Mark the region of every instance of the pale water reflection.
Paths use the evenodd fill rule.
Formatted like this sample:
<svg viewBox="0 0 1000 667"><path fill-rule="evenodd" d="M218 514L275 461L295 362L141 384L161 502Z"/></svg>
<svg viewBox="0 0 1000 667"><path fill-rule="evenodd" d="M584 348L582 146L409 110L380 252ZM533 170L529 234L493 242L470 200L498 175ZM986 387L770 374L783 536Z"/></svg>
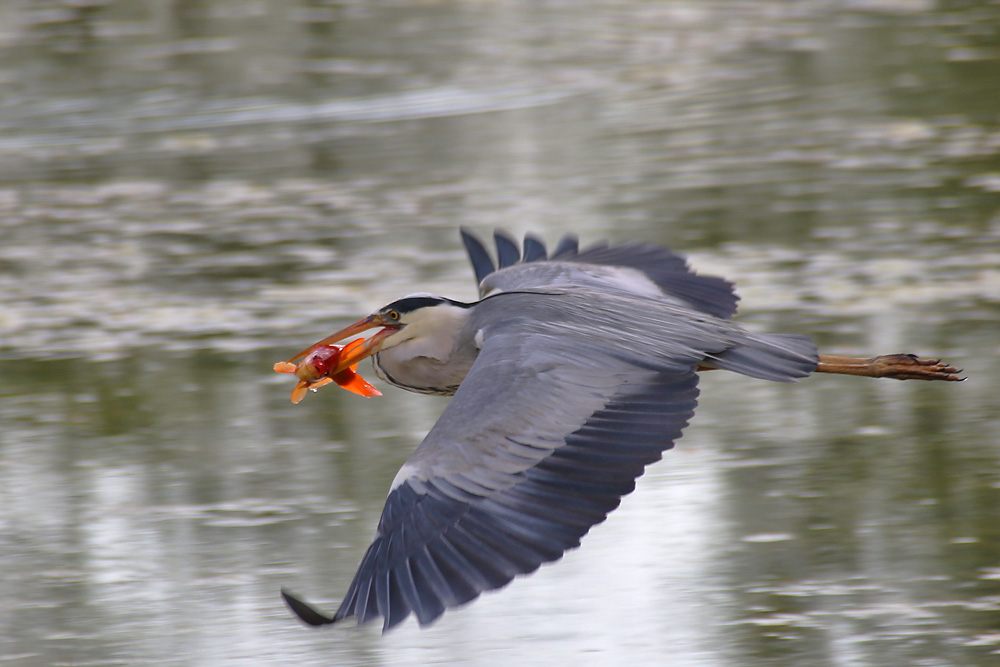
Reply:
<svg viewBox="0 0 1000 667"><path fill-rule="evenodd" d="M1000 13L994 5L911 2L436 2L230 2L218 0L51 2L0 6L0 600L0 663L13 665L558 664L988 666L1000 656L1000 339L1000 126L996 112ZM276 592L285 585L331 610L345 590L377 520L389 481L442 409L441 400L392 390L376 401L326 389L293 407L288 378L271 373L271 363L393 298L420 289L471 299L475 288L456 235L459 224L598 239L646 239L687 251L700 269L737 280L748 326L812 334L829 351L935 353L968 370L970 381L958 387L817 377L792 388L714 373L703 378L701 407L680 444L641 479L637 492L564 559L419 631L412 622L382 637L377 628L306 630L285 610Z"/></svg>

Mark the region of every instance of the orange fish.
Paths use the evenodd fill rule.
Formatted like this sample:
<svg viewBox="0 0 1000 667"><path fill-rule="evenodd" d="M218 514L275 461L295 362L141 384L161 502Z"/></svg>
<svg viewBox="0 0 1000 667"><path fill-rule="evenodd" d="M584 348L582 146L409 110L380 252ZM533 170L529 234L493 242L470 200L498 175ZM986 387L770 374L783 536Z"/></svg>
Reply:
<svg viewBox="0 0 1000 667"><path fill-rule="evenodd" d="M365 397L381 396L381 392L356 373L357 363L331 376L330 373L335 370L341 357L363 344L365 340L358 338L343 346L330 344L314 346L301 362L284 361L275 363L273 368L276 372L296 375L300 379L291 394L291 401L296 404L302 400L309 389L314 390L329 383L334 382L345 389Z"/></svg>

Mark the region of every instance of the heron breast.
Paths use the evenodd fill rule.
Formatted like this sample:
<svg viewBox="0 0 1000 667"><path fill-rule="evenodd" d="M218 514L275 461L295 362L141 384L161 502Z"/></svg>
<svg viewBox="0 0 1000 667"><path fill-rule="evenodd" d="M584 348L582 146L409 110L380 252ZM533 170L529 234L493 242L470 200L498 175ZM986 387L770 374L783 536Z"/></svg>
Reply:
<svg viewBox="0 0 1000 667"><path fill-rule="evenodd" d="M436 395L454 395L469 369L459 373L458 369L434 359L423 357L408 358L403 362L398 361L385 351L373 356L373 366L378 377L393 385L413 392Z"/></svg>

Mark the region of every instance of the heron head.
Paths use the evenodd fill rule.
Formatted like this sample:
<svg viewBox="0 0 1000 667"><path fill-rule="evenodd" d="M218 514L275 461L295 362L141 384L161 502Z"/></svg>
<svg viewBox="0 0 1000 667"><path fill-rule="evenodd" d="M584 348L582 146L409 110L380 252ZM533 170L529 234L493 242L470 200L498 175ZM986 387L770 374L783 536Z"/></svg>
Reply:
<svg viewBox="0 0 1000 667"><path fill-rule="evenodd" d="M458 310L465 311L471 305L430 294L420 293L404 297L384 306L370 315L319 341L295 355L289 361L293 362L307 355L320 346L334 343L374 328L382 327L360 346L341 357L335 372L349 367L363 359L381 351L416 339L449 338L456 333L452 318L443 315Z"/></svg>

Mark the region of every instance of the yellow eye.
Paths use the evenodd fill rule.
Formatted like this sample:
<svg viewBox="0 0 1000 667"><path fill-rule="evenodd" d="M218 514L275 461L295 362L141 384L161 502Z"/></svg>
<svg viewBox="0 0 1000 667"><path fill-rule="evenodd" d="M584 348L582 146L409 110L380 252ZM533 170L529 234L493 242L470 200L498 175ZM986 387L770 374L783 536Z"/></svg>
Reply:
<svg viewBox="0 0 1000 667"><path fill-rule="evenodd" d="M391 310L386 313L386 318L394 322L400 320L400 314L395 310Z"/></svg>

